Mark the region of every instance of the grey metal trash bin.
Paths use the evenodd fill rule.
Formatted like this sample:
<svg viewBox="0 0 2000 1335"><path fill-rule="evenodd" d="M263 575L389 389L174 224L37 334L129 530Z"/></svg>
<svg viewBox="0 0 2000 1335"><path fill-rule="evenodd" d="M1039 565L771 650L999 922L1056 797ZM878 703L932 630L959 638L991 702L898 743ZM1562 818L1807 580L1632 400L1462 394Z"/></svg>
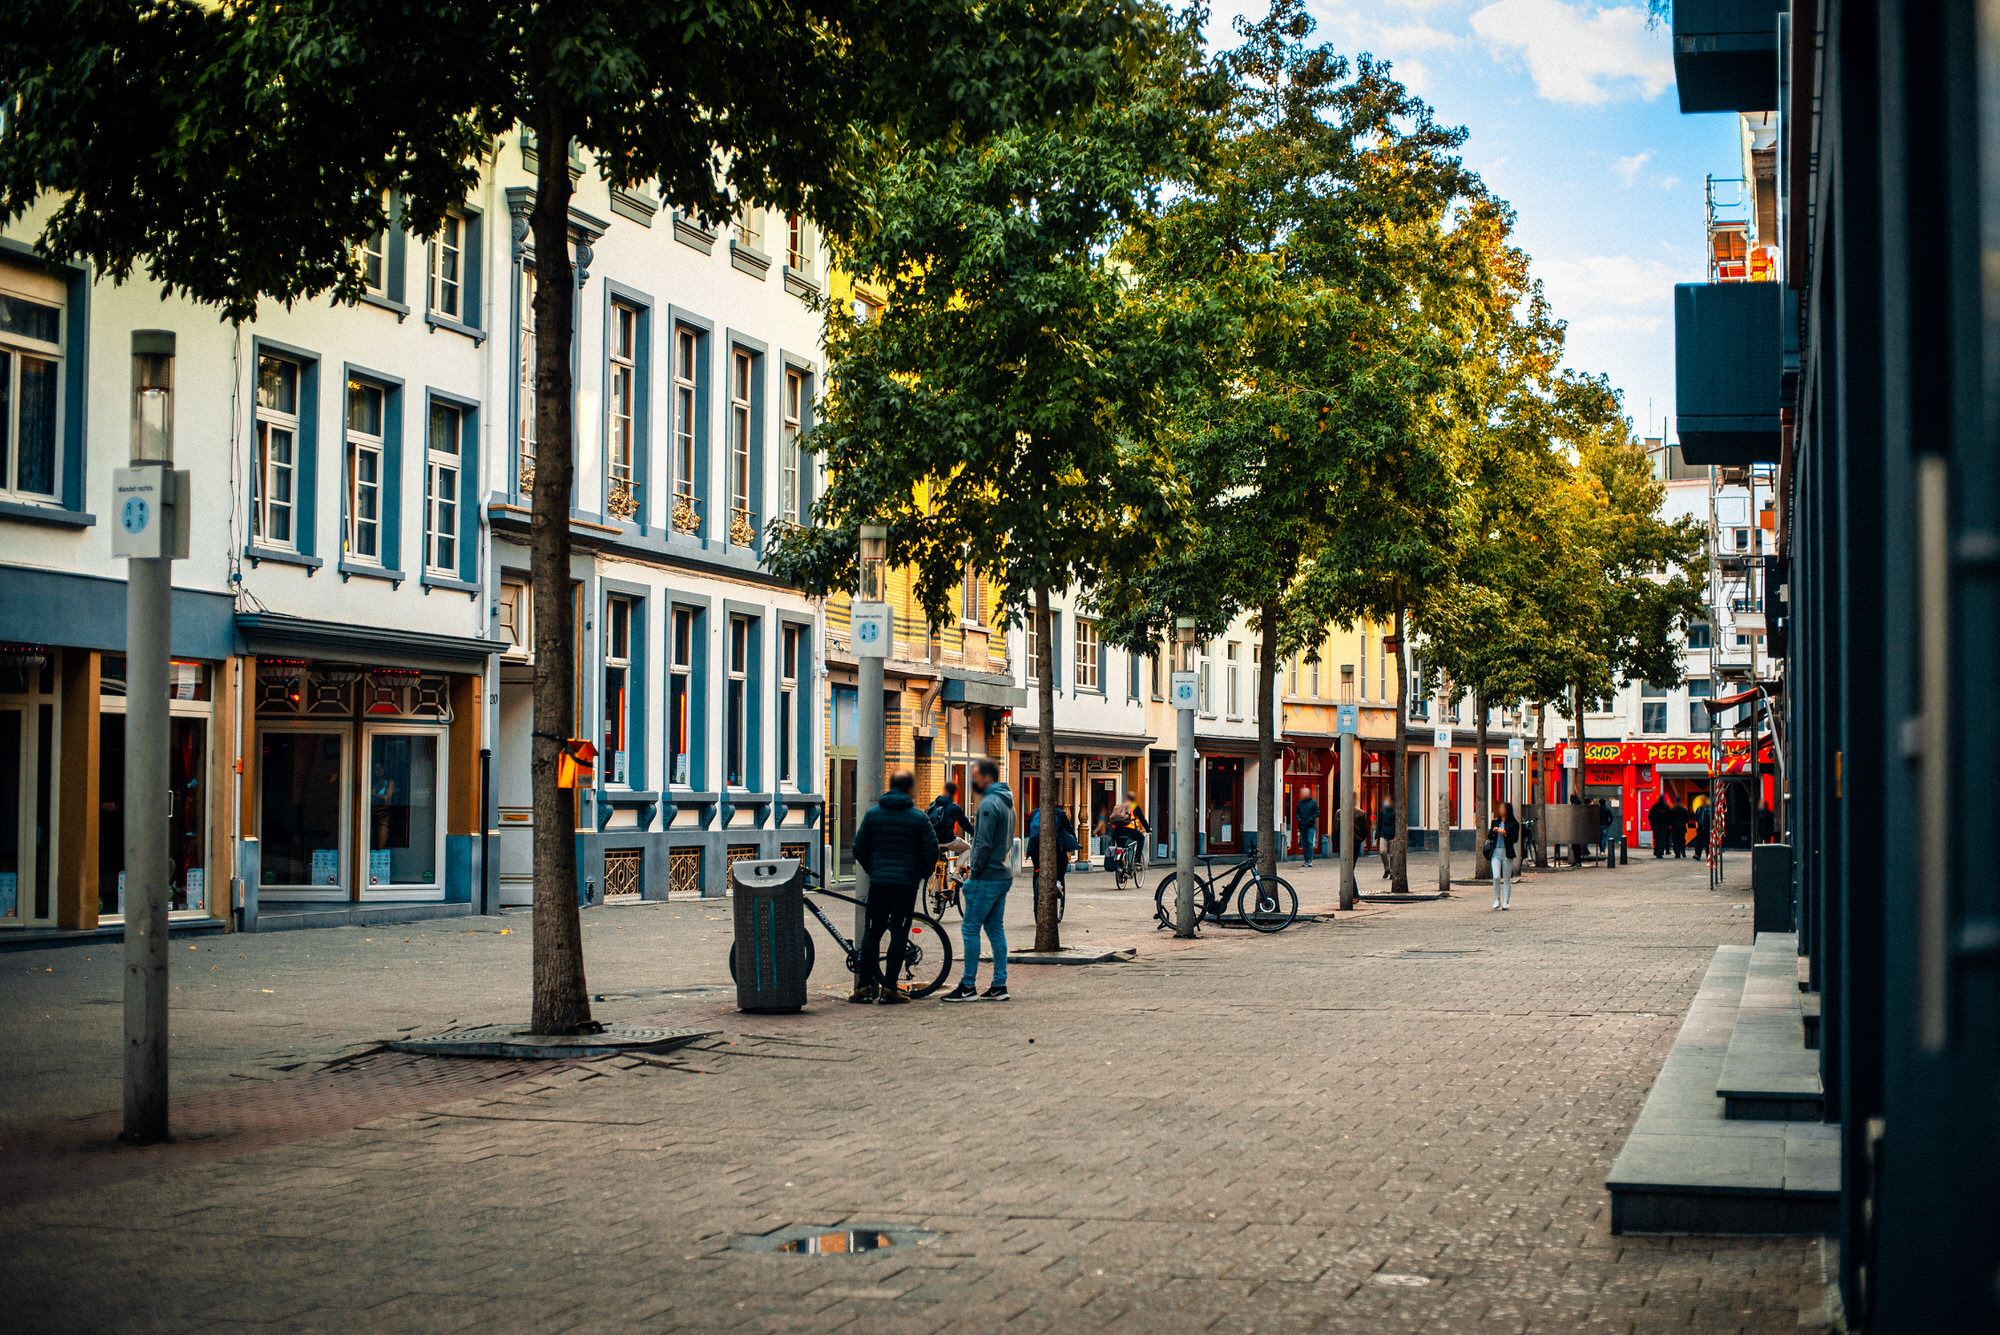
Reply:
<svg viewBox="0 0 2000 1335"><path fill-rule="evenodd" d="M802 868L798 859L743 859L731 866L730 877L734 908L734 939L732 967L737 986L739 1010L750 1012L800 1011L807 1001L808 946L805 939Z"/></svg>

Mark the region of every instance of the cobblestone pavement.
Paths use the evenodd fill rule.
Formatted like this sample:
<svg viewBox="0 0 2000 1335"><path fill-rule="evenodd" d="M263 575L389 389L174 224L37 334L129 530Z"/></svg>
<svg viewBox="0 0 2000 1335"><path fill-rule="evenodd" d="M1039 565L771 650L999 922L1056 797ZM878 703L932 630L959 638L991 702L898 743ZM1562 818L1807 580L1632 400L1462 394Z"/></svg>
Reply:
<svg viewBox="0 0 2000 1335"><path fill-rule="evenodd" d="M22 1331L200 1330L954 1331L1795 1332L1819 1269L1819 1245L1804 1240L1612 1239L1603 1180L1717 943L1750 940L1746 890L1711 893L1698 863L1531 875L1504 916L1473 886L1447 901L1367 909L1267 938L1221 931L1181 944L1145 927L1150 901L1073 881L1069 938L1142 947L1136 962L1085 968L1014 966L1012 1003L865 1009L839 1004L823 947L814 1006L798 1017L739 1016L725 988L726 904L598 909L585 936L601 1017L713 1025L723 1036L665 1059L589 1062L432 1097L330 1135L317 1123L254 1152L204 1157L118 1181L83 1177L48 1198L1 1208L0 1310ZM324 1058L403 1031L518 1016L526 998L527 922L514 917L405 929L335 929L202 944L174 963L180 1133L198 1138L199 1092L274 1080L273 1094L335 1079ZM0 957L0 1000L11 1020L0 1072L0 1150L117 1101L117 954L96 945ZM794 1224L924 1229L927 1240L871 1255L760 1254L730 1244ZM1330 867L1293 876L1309 906L1334 898Z"/></svg>

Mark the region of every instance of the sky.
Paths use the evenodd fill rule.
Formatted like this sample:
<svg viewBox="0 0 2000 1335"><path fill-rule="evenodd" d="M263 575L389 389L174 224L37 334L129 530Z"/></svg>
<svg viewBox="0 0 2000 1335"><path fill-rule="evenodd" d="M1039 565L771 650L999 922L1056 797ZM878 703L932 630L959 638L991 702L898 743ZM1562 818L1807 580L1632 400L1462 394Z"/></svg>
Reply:
<svg viewBox="0 0 2000 1335"><path fill-rule="evenodd" d="M1705 280L1704 177L1741 175L1737 119L1732 113L1683 116L1678 112L1667 25L1648 29L1644 3L1598 5L1566 0L1309 0L1319 27L1314 38L1350 54L1367 52L1392 62L1397 77L1433 107L1441 123L1466 127L1465 161L1518 215L1515 241L1529 254L1557 317L1567 322L1566 364L1610 377L1640 435L1658 435L1663 418L1672 438L1673 362L1672 286ZM1229 22L1236 13L1262 17L1267 0L1216 0L1208 35L1212 45L1235 45Z"/></svg>

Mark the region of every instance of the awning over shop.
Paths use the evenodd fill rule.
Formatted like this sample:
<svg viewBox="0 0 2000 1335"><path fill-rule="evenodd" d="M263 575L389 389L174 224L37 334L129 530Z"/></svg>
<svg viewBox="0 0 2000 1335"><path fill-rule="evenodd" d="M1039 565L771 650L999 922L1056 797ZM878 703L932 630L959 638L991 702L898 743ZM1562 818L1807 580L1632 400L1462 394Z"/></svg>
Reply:
<svg viewBox="0 0 2000 1335"><path fill-rule="evenodd" d="M1226 756L1255 758L1261 754L1258 739L1254 737L1207 737L1196 735L1195 744L1197 753L1204 756Z"/></svg>
<svg viewBox="0 0 2000 1335"><path fill-rule="evenodd" d="M1060 753L1112 756L1143 756L1154 741L1153 737L1066 731L1059 729L1054 734L1056 750ZM1037 750L1041 742L1038 729L1010 729L1009 746L1018 750Z"/></svg>
<svg viewBox="0 0 2000 1335"><path fill-rule="evenodd" d="M1012 679L1003 675L947 667L942 669L944 678L942 700L947 703L1006 708L1022 708L1027 704L1028 694L1025 688L1015 684Z"/></svg>
<svg viewBox="0 0 2000 1335"><path fill-rule="evenodd" d="M248 650L257 654L337 660L365 665L449 672L482 672L489 657L504 651L499 641L320 621L279 612L238 613L235 625Z"/></svg>

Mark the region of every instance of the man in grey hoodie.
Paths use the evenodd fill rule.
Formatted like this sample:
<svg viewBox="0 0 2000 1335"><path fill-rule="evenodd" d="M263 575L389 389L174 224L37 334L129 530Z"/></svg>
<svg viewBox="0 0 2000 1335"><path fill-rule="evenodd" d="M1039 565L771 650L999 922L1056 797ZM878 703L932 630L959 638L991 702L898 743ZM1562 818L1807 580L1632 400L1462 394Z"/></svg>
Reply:
<svg viewBox="0 0 2000 1335"><path fill-rule="evenodd" d="M961 985L942 999L947 1002L1007 1000L1007 949L1004 930L1004 914L1012 877L1009 854L1013 839L1014 805L1010 787L1001 781L998 763L986 758L976 764L971 783L975 793L980 796L963 892L962 939L965 959ZM995 958L991 985L983 998L975 986L983 928Z"/></svg>

